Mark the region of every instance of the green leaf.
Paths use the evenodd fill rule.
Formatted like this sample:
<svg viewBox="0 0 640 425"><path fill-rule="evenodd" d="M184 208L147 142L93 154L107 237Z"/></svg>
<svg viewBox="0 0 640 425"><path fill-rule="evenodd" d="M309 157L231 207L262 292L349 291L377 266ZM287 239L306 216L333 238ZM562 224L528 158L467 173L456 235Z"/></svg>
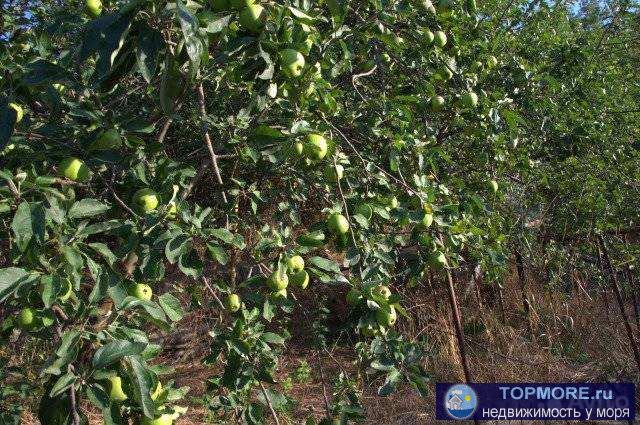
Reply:
<svg viewBox="0 0 640 425"><path fill-rule="evenodd" d="M90 247L104 258L108 265L112 267L115 263L117 261L117 257L113 253L106 244L97 242L89 243L88 246Z"/></svg>
<svg viewBox="0 0 640 425"><path fill-rule="evenodd" d="M189 56L193 69L196 70L199 68L204 49L202 41L197 37L199 26L199 24L195 16L190 13L181 0L177 0L176 5L177 6L176 10L183 34L188 56Z"/></svg>
<svg viewBox="0 0 640 425"><path fill-rule="evenodd" d="M28 65L27 74L22 81L28 85L35 85L50 84L63 81L74 81L73 76L67 71L59 65L40 59Z"/></svg>
<svg viewBox="0 0 640 425"><path fill-rule="evenodd" d="M103 213L109 210L111 207L95 199L90 198L86 198L74 203L68 212L68 217L73 219L84 218L95 216Z"/></svg>
<svg viewBox="0 0 640 425"><path fill-rule="evenodd" d="M25 270L21 268L10 267L8 268L0 269L0 302L2 302L11 294L23 283L28 281L30 277L29 273Z"/></svg>
<svg viewBox="0 0 640 425"><path fill-rule="evenodd" d="M142 409L144 415L150 418L154 418L155 408L153 400L151 400L150 393L154 380L153 373L142 359L138 356L129 356L128 360L131 366L131 370L133 374L133 385L136 391L136 397L140 402Z"/></svg>
<svg viewBox="0 0 640 425"><path fill-rule="evenodd" d="M383 396L387 396L395 390L397 385L400 381L402 377L401 373L395 368L388 373L384 383L378 390L378 395Z"/></svg>
<svg viewBox="0 0 640 425"><path fill-rule="evenodd" d="M165 246L165 254L167 259L171 264L175 264L179 257L188 252L191 248L191 238L187 234L181 233L172 238Z"/></svg>
<svg viewBox="0 0 640 425"><path fill-rule="evenodd" d="M77 377L71 372L67 372L67 373L59 378L54 385L50 391L49 396L53 398L57 396L66 390L73 385Z"/></svg>
<svg viewBox="0 0 640 425"><path fill-rule="evenodd" d="M221 247L217 245L207 244L207 248L212 258L222 265L226 265L229 261L229 257L225 250Z"/></svg>
<svg viewBox="0 0 640 425"><path fill-rule="evenodd" d="M101 347L95 352L92 363L94 368L100 369L110 365L118 361L123 357L138 354L144 350L146 346L146 344L139 342L133 342L121 340L115 340Z"/></svg>
<svg viewBox="0 0 640 425"><path fill-rule="evenodd" d="M264 341L264 342L274 344L283 345L285 342L284 338L274 333L270 332L266 332L259 337Z"/></svg>
<svg viewBox="0 0 640 425"><path fill-rule="evenodd" d="M18 206L11 225L15 238L15 242L20 251L24 252L26 249L33 236L33 232L31 212L31 208L28 202L24 201Z"/></svg>
<svg viewBox="0 0 640 425"><path fill-rule="evenodd" d="M159 303L169 318L171 320L175 322L180 321L184 315L184 311L181 305L179 300L169 293L164 293L159 298Z"/></svg>
<svg viewBox="0 0 640 425"><path fill-rule="evenodd" d="M0 152L8 145L11 137L13 133L16 120L16 113L14 109L9 107L5 97L3 95L0 99Z"/></svg>
<svg viewBox="0 0 640 425"><path fill-rule="evenodd" d="M339 274L341 273L338 263L332 260L327 259L320 257L315 256L310 258L309 261L312 264L321 269L329 272L333 272Z"/></svg>
<svg viewBox="0 0 640 425"><path fill-rule="evenodd" d="M158 62L158 57L160 52L165 46L164 38L160 32L151 28L144 23L139 33L136 52L137 66L140 73L147 82L150 83L156 74Z"/></svg>
<svg viewBox="0 0 640 425"><path fill-rule="evenodd" d="M68 264L75 270L80 270L84 265L84 260L81 253L78 249L73 246L66 245L62 247L61 246L60 250Z"/></svg>

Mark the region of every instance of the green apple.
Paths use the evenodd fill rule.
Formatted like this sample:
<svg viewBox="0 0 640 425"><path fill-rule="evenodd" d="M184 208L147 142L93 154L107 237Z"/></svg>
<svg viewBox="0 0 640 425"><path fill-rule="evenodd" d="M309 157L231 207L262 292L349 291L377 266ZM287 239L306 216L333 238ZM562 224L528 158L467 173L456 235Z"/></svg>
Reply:
<svg viewBox="0 0 640 425"><path fill-rule="evenodd" d="M167 210L167 219L168 217L171 221L172 220L176 219L178 211L178 207L176 203L175 202L171 202Z"/></svg>
<svg viewBox="0 0 640 425"><path fill-rule="evenodd" d="M57 83L55 83L52 85L55 90L60 94L65 93L63 92L67 89L66 88L63 84Z"/></svg>
<svg viewBox="0 0 640 425"><path fill-rule="evenodd" d="M59 300L64 303L68 300L73 292L73 287L70 280L69 281L68 279L64 281L64 292L60 297L59 295Z"/></svg>
<svg viewBox="0 0 640 425"><path fill-rule="evenodd" d="M291 278L291 283L302 288L302 289L306 289L309 283L309 276L307 272L308 271L302 270L293 275Z"/></svg>
<svg viewBox="0 0 640 425"><path fill-rule="evenodd" d="M425 33L425 39L428 44L432 44L434 41L435 36L433 32L429 30L428 29Z"/></svg>
<svg viewBox="0 0 640 425"><path fill-rule="evenodd" d="M445 99L441 96L435 96L431 98L431 106L432 110L436 111L440 111L443 107L445 104Z"/></svg>
<svg viewBox="0 0 640 425"><path fill-rule="evenodd" d="M35 324L36 314L35 310L31 308L24 308L19 312L18 317L18 325L24 329L29 329L33 328Z"/></svg>
<svg viewBox="0 0 640 425"><path fill-rule="evenodd" d="M487 59L487 68L493 68L497 66L498 64L498 60L494 55L490 55Z"/></svg>
<svg viewBox="0 0 640 425"><path fill-rule="evenodd" d="M392 293L389 287L384 285L377 285L373 290L373 294L378 296L384 299L389 299Z"/></svg>
<svg viewBox="0 0 640 425"><path fill-rule="evenodd" d="M257 4L257 0L227 0L229 6L233 9L238 10Z"/></svg>
<svg viewBox="0 0 640 425"><path fill-rule="evenodd" d="M349 291L346 296L347 303L354 306L360 304L363 298L362 294L361 293L357 288L353 287Z"/></svg>
<svg viewBox="0 0 640 425"><path fill-rule="evenodd" d="M297 255L294 255L287 260L287 264L288 268L293 272L291 273L297 273L303 270L305 266L305 264L304 260L301 256Z"/></svg>
<svg viewBox="0 0 640 425"><path fill-rule="evenodd" d="M293 148L295 154L299 156L302 155L304 149L304 145L302 142L298 141L294 143Z"/></svg>
<svg viewBox="0 0 640 425"><path fill-rule="evenodd" d="M342 214L334 213L328 217L327 222L327 226L330 231L336 235L341 235L346 234L349 230L349 223L345 217Z"/></svg>
<svg viewBox="0 0 640 425"><path fill-rule="evenodd" d="M219 12L227 10L230 8L229 0L213 0L211 1L212 9L215 12Z"/></svg>
<svg viewBox="0 0 640 425"><path fill-rule="evenodd" d="M135 192L132 199L135 207L138 211L144 213L148 213L154 211L157 207L159 203L159 198L155 191L145 188L146 189L141 189Z"/></svg>
<svg viewBox="0 0 640 425"><path fill-rule="evenodd" d="M161 396L164 391L163 392L163 387L160 381L158 381L155 390L150 395L151 399L154 400Z"/></svg>
<svg viewBox="0 0 640 425"><path fill-rule="evenodd" d="M291 78L296 78L302 75L303 70L305 65L305 59L303 55L299 52L293 49L286 49L280 52L280 65L285 74L286 75Z"/></svg>
<svg viewBox="0 0 640 425"><path fill-rule="evenodd" d="M175 415L165 413L156 418L153 419L146 417L141 421L141 425L173 425L174 419L175 419Z"/></svg>
<svg viewBox="0 0 640 425"><path fill-rule="evenodd" d="M472 91L471 91L464 93L462 97L461 96L461 101L464 107L469 108L474 108L477 106L478 102L478 97L476 93Z"/></svg>
<svg viewBox="0 0 640 425"><path fill-rule="evenodd" d="M232 312L236 312L240 309L241 305L241 300L238 294L233 293L228 295L227 296L225 300L225 306L228 310Z"/></svg>
<svg viewBox="0 0 640 425"><path fill-rule="evenodd" d="M110 389L109 396L111 401L120 402L125 401L128 397L124 392L122 386L122 381L121 377L115 375L108 378L110 382Z"/></svg>
<svg viewBox="0 0 640 425"><path fill-rule="evenodd" d="M344 174L344 168L341 164L336 164L335 167L332 165L326 165L324 172L325 179L331 182L336 182L342 179Z"/></svg>
<svg viewBox="0 0 640 425"><path fill-rule="evenodd" d="M74 181L83 182L88 181L90 177L90 171L83 161L77 158L70 157L61 161L59 165L59 173L63 176L70 180Z"/></svg>
<svg viewBox="0 0 640 425"><path fill-rule="evenodd" d="M318 161L323 159L326 155L328 150L328 146L326 138L319 134L314 133L307 135L306 140L304 146L304 151L306 156L311 160Z"/></svg>
<svg viewBox="0 0 640 425"><path fill-rule="evenodd" d="M429 228L432 225L433 221L433 214L431 213L425 213L422 220L422 224L425 228Z"/></svg>
<svg viewBox="0 0 640 425"><path fill-rule="evenodd" d="M396 196L392 196L388 201L388 204L387 204L390 209L397 209L399 205L399 202Z"/></svg>
<svg viewBox="0 0 640 425"><path fill-rule="evenodd" d="M141 283L137 283L133 288L132 291L132 295L137 298L143 300L147 300L147 301L151 300L153 294L153 290L152 289L149 285Z"/></svg>
<svg viewBox="0 0 640 425"><path fill-rule="evenodd" d="M423 8L431 13L436 14L436 10L431 0L420 0L420 4Z"/></svg>
<svg viewBox="0 0 640 425"><path fill-rule="evenodd" d="M371 220L371 219L373 215L373 211L372 207L368 204L362 204L357 207L356 212L357 214L361 215L367 219L367 220Z"/></svg>
<svg viewBox="0 0 640 425"><path fill-rule="evenodd" d="M284 273L278 273L277 271L272 273L270 277L267 279L267 283L268 287L274 291L279 291L288 287L289 281L288 276Z"/></svg>
<svg viewBox="0 0 640 425"><path fill-rule="evenodd" d="M286 288L282 288L282 289L275 291L273 295L274 295L275 298L280 299L286 299L288 294L287 295L287 290Z"/></svg>
<svg viewBox="0 0 640 425"><path fill-rule="evenodd" d="M396 323L397 319L397 314L394 307L392 305L389 310L385 309L386 308L381 308L376 311L376 319L379 324L384 327L391 327Z"/></svg>
<svg viewBox="0 0 640 425"><path fill-rule="evenodd" d="M240 12L239 19L240 26L244 28L245 30L253 33L257 33L261 31L265 24L266 16L266 11L261 5L257 4L251 4L246 7Z"/></svg>
<svg viewBox="0 0 640 425"><path fill-rule="evenodd" d="M89 15L94 18L98 17L101 13L103 8L101 0L86 0L85 5L86 10Z"/></svg>
<svg viewBox="0 0 640 425"><path fill-rule="evenodd" d="M23 108L19 105L15 103L9 103L9 105L8 106L14 110L16 114L16 123L18 123L23 119L24 113Z"/></svg>
<svg viewBox="0 0 640 425"><path fill-rule="evenodd" d="M122 139L120 134L116 129L112 129L101 132L98 136L94 141L90 144L89 149L94 151L109 150L118 149L122 144Z"/></svg>
<svg viewBox="0 0 640 425"><path fill-rule="evenodd" d="M442 31L436 31L434 34L434 41L435 45L441 48L445 46L447 42L447 38L446 34Z"/></svg>
<svg viewBox="0 0 640 425"><path fill-rule="evenodd" d="M499 188L498 182L495 180L491 180L488 182L488 186L492 193L497 193Z"/></svg>
<svg viewBox="0 0 640 425"><path fill-rule="evenodd" d="M392 59L390 55L386 52L382 54L381 57L383 61L384 62L388 64L391 63Z"/></svg>

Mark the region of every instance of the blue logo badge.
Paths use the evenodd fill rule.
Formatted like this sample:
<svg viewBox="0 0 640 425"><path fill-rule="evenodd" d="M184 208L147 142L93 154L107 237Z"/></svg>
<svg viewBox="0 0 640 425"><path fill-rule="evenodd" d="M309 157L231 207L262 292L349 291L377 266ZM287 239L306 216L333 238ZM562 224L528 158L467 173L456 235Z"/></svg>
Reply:
<svg viewBox="0 0 640 425"><path fill-rule="evenodd" d="M451 418L461 420L470 418L475 411L478 405L477 395L473 389L467 385L463 384L458 384L450 387L446 392L444 401L446 410L448 414Z"/></svg>

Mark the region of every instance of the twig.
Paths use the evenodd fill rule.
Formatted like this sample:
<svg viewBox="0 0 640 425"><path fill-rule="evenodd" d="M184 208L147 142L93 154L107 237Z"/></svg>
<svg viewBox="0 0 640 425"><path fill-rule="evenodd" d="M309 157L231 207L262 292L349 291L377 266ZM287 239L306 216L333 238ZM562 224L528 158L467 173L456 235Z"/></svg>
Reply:
<svg viewBox="0 0 640 425"><path fill-rule="evenodd" d="M269 396L262 382L259 381L259 386L260 386L264 396L269 409L277 425L280 425L279 420L275 411L273 407Z"/></svg>
<svg viewBox="0 0 640 425"><path fill-rule="evenodd" d="M348 139L340 129L339 129L330 121L322 114L322 119L338 133L356 155L365 165L368 163L372 164L376 169L388 177L401 186L409 193L417 196L422 199L421 195L405 183L388 172L373 162L369 161L362 157L362 156L355 147Z"/></svg>
<svg viewBox="0 0 640 425"><path fill-rule="evenodd" d="M318 362L321 379L322 383L323 395L327 417L328 419L332 419L330 403L328 398L325 384L325 380L323 368L321 363L321 359L319 359Z"/></svg>
<svg viewBox="0 0 640 425"><path fill-rule="evenodd" d="M225 204L227 203L227 198L223 188L223 182L218 164L217 157L212 144L211 139L205 119L206 119L206 114L205 97L204 92L203 85L200 81L197 88L200 112L203 124L204 138L211 157L212 165L213 165L217 181L221 187L221 191L223 199Z"/></svg>
<svg viewBox="0 0 640 425"><path fill-rule="evenodd" d="M168 118L165 122L162 129L159 134L158 139L158 143L161 144L163 143L168 131L170 126L173 121L172 118Z"/></svg>
<svg viewBox="0 0 640 425"><path fill-rule="evenodd" d="M76 394L75 389L75 385L73 384L69 387L70 405L71 403L72 423L74 425L80 425L80 417L77 410ZM69 364L68 367L68 371L73 372L73 365Z"/></svg>
<svg viewBox="0 0 640 425"><path fill-rule="evenodd" d="M206 277L203 276L202 278L205 285L208 289L212 295L219 305L222 310L226 309L225 308L224 304L222 302L219 298L216 293L210 285Z"/></svg>

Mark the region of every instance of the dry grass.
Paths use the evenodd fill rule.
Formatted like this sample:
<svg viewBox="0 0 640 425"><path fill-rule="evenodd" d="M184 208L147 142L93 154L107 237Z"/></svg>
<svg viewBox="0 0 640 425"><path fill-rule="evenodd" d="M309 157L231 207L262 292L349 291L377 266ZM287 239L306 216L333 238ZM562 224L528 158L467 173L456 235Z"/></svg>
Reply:
<svg viewBox="0 0 640 425"><path fill-rule="evenodd" d="M482 291L484 296L480 304L474 291L463 284L469 277L458 276L458 289L464 321L482 322L487 330L476 335L467 335L468 354L474 380L480 382L572 382L639 381L617 307L595 294L576 289L570 294L548 290L530 277L526 285L532 308L528 320L523 313L520 288L513 275L505 284L503 293L504 309L497 307L494 292ZM309 349L310 322L297 311L291 321L293 337L281 359L281 376L282 380L304 361L311 367L311 380L294 386L288 394L299 402L294 410L282 416L282 423L301 424L309 415L320 419L325 413L325 391L331 398L331 386L340 371L344 370L359 377L351 342L343 338L332 348L330 355ZM449 313L444 284L436 283L400 291L405 297L404 304L408 308L413 320L403 322L399 329L410 339L415 338L423 340L429 349L423 366L433 375L433 382L458 381L462 379ZM212 376L217 369L203 366L201 360L207 355L210 341L207 332L216 320L214 311L199 310L191 313L172 334L156 336L166 345L160 361L175 368L174 378L179 386L186 385L191 388L189 413L177 423L182 424L214 423L204 407L193 401L204 393L206 379ZM386 398L375 395L381 381L363 381L362 401L366 410L367 424L435 424L433 397L420 398L411 388L405 386ZM347 312L339 292L329 302L339 321L344 320ZM309 292L299 297L302 304L312 312L315 301ZM14 364L29 364L33 359L24 354L14 357ZM38 423L33 416L26 414L24 424ZM91 414L91 423L100 423L99 415ZM321 368L326 379L321 379Z"/></svg>

